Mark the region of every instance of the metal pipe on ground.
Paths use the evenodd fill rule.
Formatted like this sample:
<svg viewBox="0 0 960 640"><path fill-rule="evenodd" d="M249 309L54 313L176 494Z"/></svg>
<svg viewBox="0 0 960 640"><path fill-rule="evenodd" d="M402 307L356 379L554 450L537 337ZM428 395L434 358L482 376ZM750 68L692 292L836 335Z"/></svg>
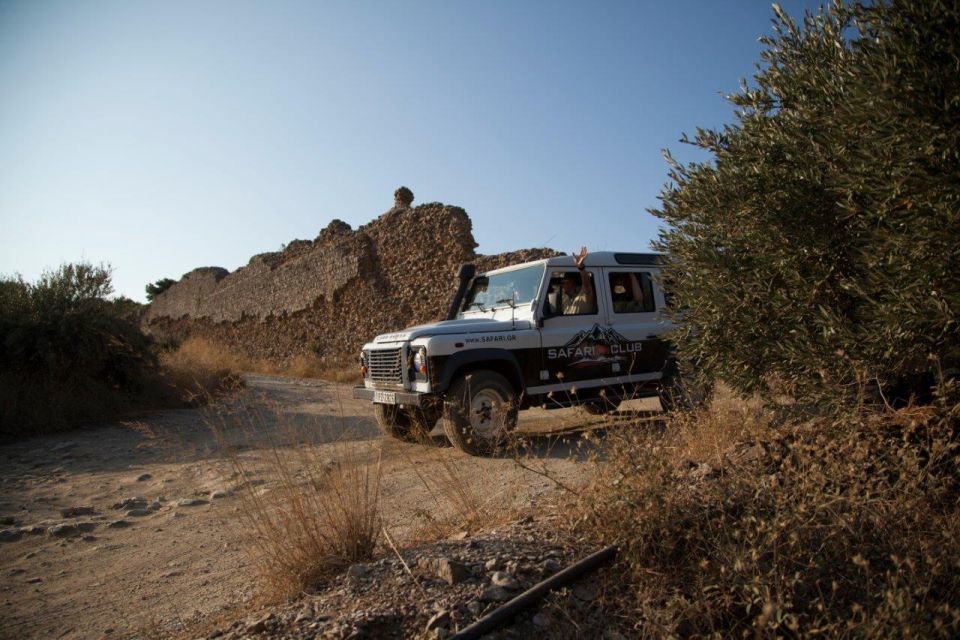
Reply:
<svg viewBox="0 0 960 640"><path fill-rule="evenodd" d="M617 549L616 545L611 545L570 566L547 579L535 585L462 630L451 636L450 640L473 640L497 628L514 616L539 601L551 590L569 584L586 573L594 570L609 561L616 555Z"/></svg>

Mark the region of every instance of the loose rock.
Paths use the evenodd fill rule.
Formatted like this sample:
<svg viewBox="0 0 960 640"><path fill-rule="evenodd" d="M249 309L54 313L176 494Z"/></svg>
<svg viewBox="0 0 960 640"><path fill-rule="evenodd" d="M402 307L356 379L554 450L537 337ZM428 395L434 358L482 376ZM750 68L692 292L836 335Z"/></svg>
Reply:
<svg viewBox="0 0 960 640"><path fill-rule="evenodd" d="M47 529L47 533L52 536L63 538L78 535L80 531L75 524L67 523L53 525Z"/></svg>
<svg viewBox="0 0 960 640"><path fill-rule="evenodd" d="M76 506L61 509L60 512L61 516L66 518L71 517L75 517L85 515L92 515L95 513L95 509L91 506Z"/></svg>
<svg viewBox="0 0 960 640"><path fill-rule="evenodd" d="M420 558L418 562L418 567L423 570L432 574L442 579L451 585L455 585L464 581L470 577L470 572L466 565L445 557L437 559L425 558Z"/></svg>
<svg viewBox="0 0 960 640"><path fill-rule="evenodd" d="M186 498L178 500L177 505L179 507L188 507L199 506L203 505L208 504L207 500L199 498Z"/></svg>
<svg viewBox="0 0 960 640"><path fill-rule="evenodd" d="M500 586L490 586L481 593L480 598L481 602L503 602L509 600L511 597L505 588Z"/></svg>
<svg viewBox="0 0 960 640"><path fill-rule="evenodd" d="M495 586L503 587L504 589L514 590L520 587L519 582L512 576L508 573L501 571L496 571L491 577L491 583Z"/></svg>
<svg viewBox="0 0 960 640"><path fill-rule="evenodd" d="M22 537L22 533L20 530L8 529L0 530L0 542L13 542L18 540Z"/></svg>
<svg viewBox="0 0 960 640"><path fill-rule="evenodd" d="M429 619L426 625L425 630L429 632L442 627L448 627L452 618L449 610L442 610Z"/></svg>

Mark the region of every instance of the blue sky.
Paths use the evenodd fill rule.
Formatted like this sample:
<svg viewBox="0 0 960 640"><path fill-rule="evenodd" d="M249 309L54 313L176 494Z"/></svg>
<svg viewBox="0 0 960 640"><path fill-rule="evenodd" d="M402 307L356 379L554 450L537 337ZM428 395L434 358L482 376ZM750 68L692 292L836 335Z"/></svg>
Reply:
<svg viewBox="0 0 960 640"><path fill-rule="evenodd" d="M201 266L241 267L253 254L276 250L293 238L313 238L334 217L358 227L390 207L396 186L410 186L418 203L439 201L464 207L471 216L480 253L547 245L568 252L584 244L594 250L645 250L657 233L657 220L647 213L666 180L665 147L682 160L704 159L677 141L683 133L732 121L732 109L722 96L737 89L740 78L749 77L762 49L756 38L771 33L771 3L755 0L648 2L471 1L321 2L238 1L74 2L0 0L0 273L36 278L43 269L81 259L112 264L117 292L142 301L144 284ZM795 18L820 3L785 0L779 4Z"/></svg>

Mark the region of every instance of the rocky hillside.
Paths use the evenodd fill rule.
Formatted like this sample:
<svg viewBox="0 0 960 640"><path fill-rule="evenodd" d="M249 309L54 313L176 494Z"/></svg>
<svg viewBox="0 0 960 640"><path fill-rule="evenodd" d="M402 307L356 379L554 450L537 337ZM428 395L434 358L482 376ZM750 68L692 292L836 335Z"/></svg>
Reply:
<svg viewBox="0 0 960 640"><path fill-rule="evenodd" d="M282 251L255 255L248 264L231 273L219 267L202 267L188 273L151 303L143 316L148 332L181 338L196 335L212 339L251 356L281 362L300 354L314 354L335 360L351 357L370 336L392 329L442 318L456 286L456 274L460 263L474 262L483 270L558 254L550 249L530 249L489 256L477 255L471 220L464 209L435 202L412 207L413 193L402 187L396 191L394 206L370 223L355 230L341 220L333 220L314 240L293 240Z"/></svg>

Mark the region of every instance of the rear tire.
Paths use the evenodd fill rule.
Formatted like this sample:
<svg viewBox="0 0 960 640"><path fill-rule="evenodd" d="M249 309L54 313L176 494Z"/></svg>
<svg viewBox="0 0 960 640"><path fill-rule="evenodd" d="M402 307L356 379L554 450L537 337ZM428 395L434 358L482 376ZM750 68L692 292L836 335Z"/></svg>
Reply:
<svg viewBox="0 0 960 640"><path fill-rule="evenodd" d="M510 432L516 427L518 412L515 391L507 379L499 373L487 370L478 370L456 380L447 392L444 407L443 429L452 445L471 455L478 456L491 455L506 443Z"/></svg>
<svg viewBox="0 0 960 640"><path fill-rule="evenodd" d="M698 384L694 383L681 373L675 359L671 357L663 371L663 377L658 389L658 393L663 413L669 413L675 411L688 411L696 408L703 404L706 398L706 393Z"/></svg>

